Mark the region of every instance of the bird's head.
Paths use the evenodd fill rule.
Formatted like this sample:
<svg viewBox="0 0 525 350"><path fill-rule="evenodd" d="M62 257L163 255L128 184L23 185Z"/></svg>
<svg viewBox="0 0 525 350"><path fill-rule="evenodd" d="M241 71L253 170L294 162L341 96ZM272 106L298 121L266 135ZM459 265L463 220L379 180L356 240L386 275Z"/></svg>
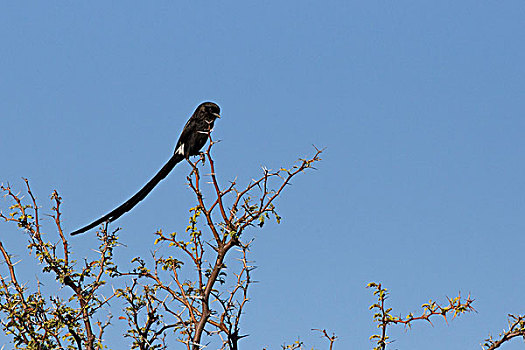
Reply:
<svg viewBox="0 0 525 350"><path fill-rule="evenodd" d="M220 107L216 104L212 102L204 102L198 106L197 111L198 115L209 121L213 121L218 118L220 118Z"/></svg>

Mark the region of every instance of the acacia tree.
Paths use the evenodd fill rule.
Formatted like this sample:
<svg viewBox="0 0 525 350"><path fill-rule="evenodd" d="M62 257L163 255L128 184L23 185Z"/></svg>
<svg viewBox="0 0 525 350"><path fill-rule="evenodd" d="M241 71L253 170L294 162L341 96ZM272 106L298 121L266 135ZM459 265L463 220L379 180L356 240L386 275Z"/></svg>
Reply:
<svg viewBox="0 0 525 350"><path fill-rule="evenodd" d="M294 177L310 169L319 161L322 150L316 149L310 158L299 159L293 166L274 171L264 168L261 176L240 189L235 180L224 186L217 180L215 165L211 151L214 144L209 133L209 146L198 161L188 161L192 169L187 178L189 187L195 196L196 203L190 210L189 224L183 233L165 233L161 230L155 232L155 244L161 247L153 253L153 265L149 265L142 256L132 259L134 266L131 270L123 270L114 262L114 250L118 245L118 229L111 231L106 223L97 234L100 244L96 257L81 263L75 260L61 223L61 198L55 190L51 197L54 204L52 210L58 242L44 239L52 234L40 224L40 210L27 179L24 179L28 197L19 196L8 184L0 189L12 202L8 212L0 216L6 222L16 224L27 235L29 242L28 248L43 266L43 272L53 274L58 284L66 290L60 295L45 295L37 284L35 290L18 278L12 257L0 241L0 249L6 262L7 272L1 272L0 308L3 330L11 336L16 348L43 349L61 348L94 349L103 347L104 333L110 325L111 314L107 310L112 300L119 299L125 303L124 314L118 318L127 320L128 328L125 336L131 338L133 348L146 349L166 349L168 338L173 337L188 349L201 349L209 337L220 339L219 349L237 349L239 340L244 336L240 333L240 322L248 297L252 268L248 255L252 240L243 238L245 231L252 227L263 227L268 219L280 220L274 203ZM122 286L109 291L104 286L109 280Z"/></svg>
<svg viewBox="0 0 525 350"><path fill-rule="evenodd" d="M323 150L316 149L311 157L301 159L290 167L272 171L264 168L261 175L239 189L236 179L225 186L217 180L215 164L211 153L214 143L209 134L209 145L201 158L194 162L190 161L191 171L187 178L189 187L195 196L195 203L190 210L189 222L184 231L167 233L160 230L154 233L156 249L151 259L136 257L132 260L133 268L126 270L116 264L114 257L119 229L110 230L106 223L97 233L99 245L94 257L77 261L62 228L61 209L62 199L55 190L51 196L54 228L43 228L40 219L40 209L28 181L24 179L26 196L18 194L8 184L0 188L11 203L7 212L0 212L0 218L9 224L15 224L28 238L28 249L42 266L42 272L52 274L60 292L50 294L41 290L39 281L34 285L27 284L27 277L17 277L16 263L0 238L0 248L5 264L0 273L0 321L3 329L17 349L103 349L105 333L111 326L111 310L124 302L124 309L115 311L128 325L125 336L129 338L134 349L166 349L170 341L178 341L188 350L201 349L211 344L219 349L239 349L239 340L246 336L241 333L241 319L249 299L248 292L253 281L251 273L254 268L248 257L252 240L245 234L248 228L262 227L268 219L281 220L274 205L293 178L315 167ZM370 337L375 344L375 349L385 349L390 342L387 333L389 327L397 324L407 326L421 320L428 321L435 316L452 317L473 310L471 296L464 299L459 296L442 305L432 301L422 306L423 311L420 315L394 316L385 303L389 292L379 284L372 283L367 286L373 290L377 300L371 307L380 333ZM525 335L524 316L511 316L510 328L495 339L486 339L485 349L492 350L514 337ZM328 348L332 350L337 337L323 329L315 329L326 339ZM297 341L289 345L283 344L282 349L303 349L304 343ZM121 286L115 289L109 288L108 282Z"/></svg>

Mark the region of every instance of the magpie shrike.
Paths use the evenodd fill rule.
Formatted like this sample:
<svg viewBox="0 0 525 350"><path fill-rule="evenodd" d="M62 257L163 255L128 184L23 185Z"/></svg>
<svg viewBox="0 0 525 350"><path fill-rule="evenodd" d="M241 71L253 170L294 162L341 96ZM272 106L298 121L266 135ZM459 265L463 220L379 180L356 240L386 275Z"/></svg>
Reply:
<svg viewBox="0 0 525 350"><path fill-rule="evenodd" d="M216 104L212 102L204 102L198 106L184 127L175 148L174 153L164 166L159 170L155 176L134 195L121 205L102 217L87 225L71 233L71 235L76 235L91 229L100 224L106 222L112 222L130 210L147 196L160 181L165 178L176 165L185 158L192 156L198 155L201 149L206 143L209 133L213 127L216 118L220 118L220 107Z"/></svg>

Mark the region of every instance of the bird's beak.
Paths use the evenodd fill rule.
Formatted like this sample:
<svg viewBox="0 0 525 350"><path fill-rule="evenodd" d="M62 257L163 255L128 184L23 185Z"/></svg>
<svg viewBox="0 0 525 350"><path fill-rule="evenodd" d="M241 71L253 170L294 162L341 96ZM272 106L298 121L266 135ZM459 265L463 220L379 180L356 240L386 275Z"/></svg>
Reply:
<svg viewBox="0 0 525 350"><path fill-rule="evenodd" d="M215 117L220 119L220 115L217 113L213 113L211 114L215 116Z"/></svg>

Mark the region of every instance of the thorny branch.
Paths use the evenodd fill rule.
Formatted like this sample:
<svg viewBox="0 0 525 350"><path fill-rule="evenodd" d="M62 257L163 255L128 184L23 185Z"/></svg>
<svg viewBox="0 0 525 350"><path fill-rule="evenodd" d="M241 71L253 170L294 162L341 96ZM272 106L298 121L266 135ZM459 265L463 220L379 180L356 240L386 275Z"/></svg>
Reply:
<svg viewBox="0 0 525 350"><path fill-rule="evenodd" d="M498 339L495 339L491 336L484 341L483 348L485 350L492 350L500 347L504 343L516 337L522 337L525 342L525 315L516 315L508 314L508 322L509 326L508 330L504 331L500 334Z"/></svg>
<svg viewBox="0 0 525 350"><path fill-rule="evenodd" d="M39 209L36 199L31 190L28 180L24 179L29 200L27 204L23 203L23 197L13 192L10 186L0 186L0 190L14 203L8 209L12 211L7 215L0 213L0 219L15 223L28 234L30 252L34 251L38 260L44 265L43 272L54 274L57 281L72 291L71 299L78 302L78 308L67 307L68 302L54 296L49 297L52 306L48 306L46 299L42 294L39 285L36 293L26 294L28 288L17 281L15 273L15 265L0 241L1 251L10 274L9 280L0 274L3 289L0 293L0 311L7 315L7 321L2 320L2 325L7 334L12 334L16 346L24 344L29 348L62 347L62 339L67 339L71 345L80 349L82 345L88 349L100 348L104 329L109 325L99 323L99 332L98 336L93 332L92 317L113 295L106 298L98 296L96 292L105 282L100 279L111 263L112 250L116 242L115 237L104 232L101 237L102 244L99 251L99 259L87 263L80 273L75 271L75 261L70 261L70 251L61 226L61 198L55 190L50 198L54 201L53 216L57 231L61 241L61 253L57 252L58 244L44 241L39 218ZM14 291L9 287L14 285ZM85 282L91 280L90 284Z"/></svg>
<svg viewBox="0 0 525 350"><path fill-rule="evenodd" d="M209 147L204 153L209 165L211 181L215 192L215 198L208 208L201 190L201 178L197 163L191 163L193 170L188 179L189 186L196 195L199 205L198 209L205 215L208 226L212 231L215 242L214 248L217 253L206 283L199 296L201 301L200 310L201 317L196 326L193 338L193 349L197 350L205 327L211 316L215 313L210 304L210 297L224 267L224 258L233 246L243 246L240 240L245 228L256 223L262 226L269 213L273 213L278 222L280 218L276 212L273 203L293 177L307 169L312 168L312 164L320 160L321 150L317 150L314 156L309 159L302 159L299 164L294 166L290 169L283 168L275 172L271 172L265 169L261 178L251 183L243 190L237 190L235 180L225 189L223 190L217 180L215 164L211 154L211 149L214 143L209 133ZM237 327L231 325L226 335L231 348L235 348L239 338ZM232 303L230 301L219 320L219 329L225 331L224 321L229 317L223 314L230 311ZM218 230L213 218L213 210L218 207L222 221L218 226L222 229ZM260 192L258 201L253 200L249 193L257 187ZM271 189L268 184L275 178L281 180L276 189ZM229 194L234 194L233 203L229 209L225 206ZM236 306L242 310L248 298L246 298ZM238 283L231 293L235 294L241 288ZM249 244L244 246L243 254L245 255ZM241 271L248 273L247 267ZM238 312L236 317L240 318L241 312ZM245 283L249 284L249 277ZM236 214L241 212L240 217ZM243 286L247 291L247 286Z"/></svg>
<svg viewBox="0 0 525 350"><path fill-rule="evenodd" d="M421 306L424 312L419 316L415 316L411 312L405 317L391 315L392 308L385 307L385 302L388 297L388 293L387 289L382 287L381 283L372 283L367 284L368 288L374 289L374 294L378 299L377 303L372 304L369 309L375 311L373 316L374 320L377 324L377 328L381 328L381 333L370 336L370 340L375 341L377 345L373 350L384 350L390 342L387 333L387 327L392 324L402 324L409 328L414 321L424 320L432 324L431 319L434 316L442 316L447 323L447 315L452 314L453 318L467 312L475 311L472 305L474 301L470 296L462 300L460 293L456 298L448 298L448 305L442 306L436 302L431 300Z"/></svg>
<svg viewBox="0 0 525 350"><path fill-rule="evenodd" d="M318 331L322 333L323 337L329 341L329 350L332 350L334 342L337 340L337 337L334 332L331 337L325 329L311 329L317 331Z"/></svg>

